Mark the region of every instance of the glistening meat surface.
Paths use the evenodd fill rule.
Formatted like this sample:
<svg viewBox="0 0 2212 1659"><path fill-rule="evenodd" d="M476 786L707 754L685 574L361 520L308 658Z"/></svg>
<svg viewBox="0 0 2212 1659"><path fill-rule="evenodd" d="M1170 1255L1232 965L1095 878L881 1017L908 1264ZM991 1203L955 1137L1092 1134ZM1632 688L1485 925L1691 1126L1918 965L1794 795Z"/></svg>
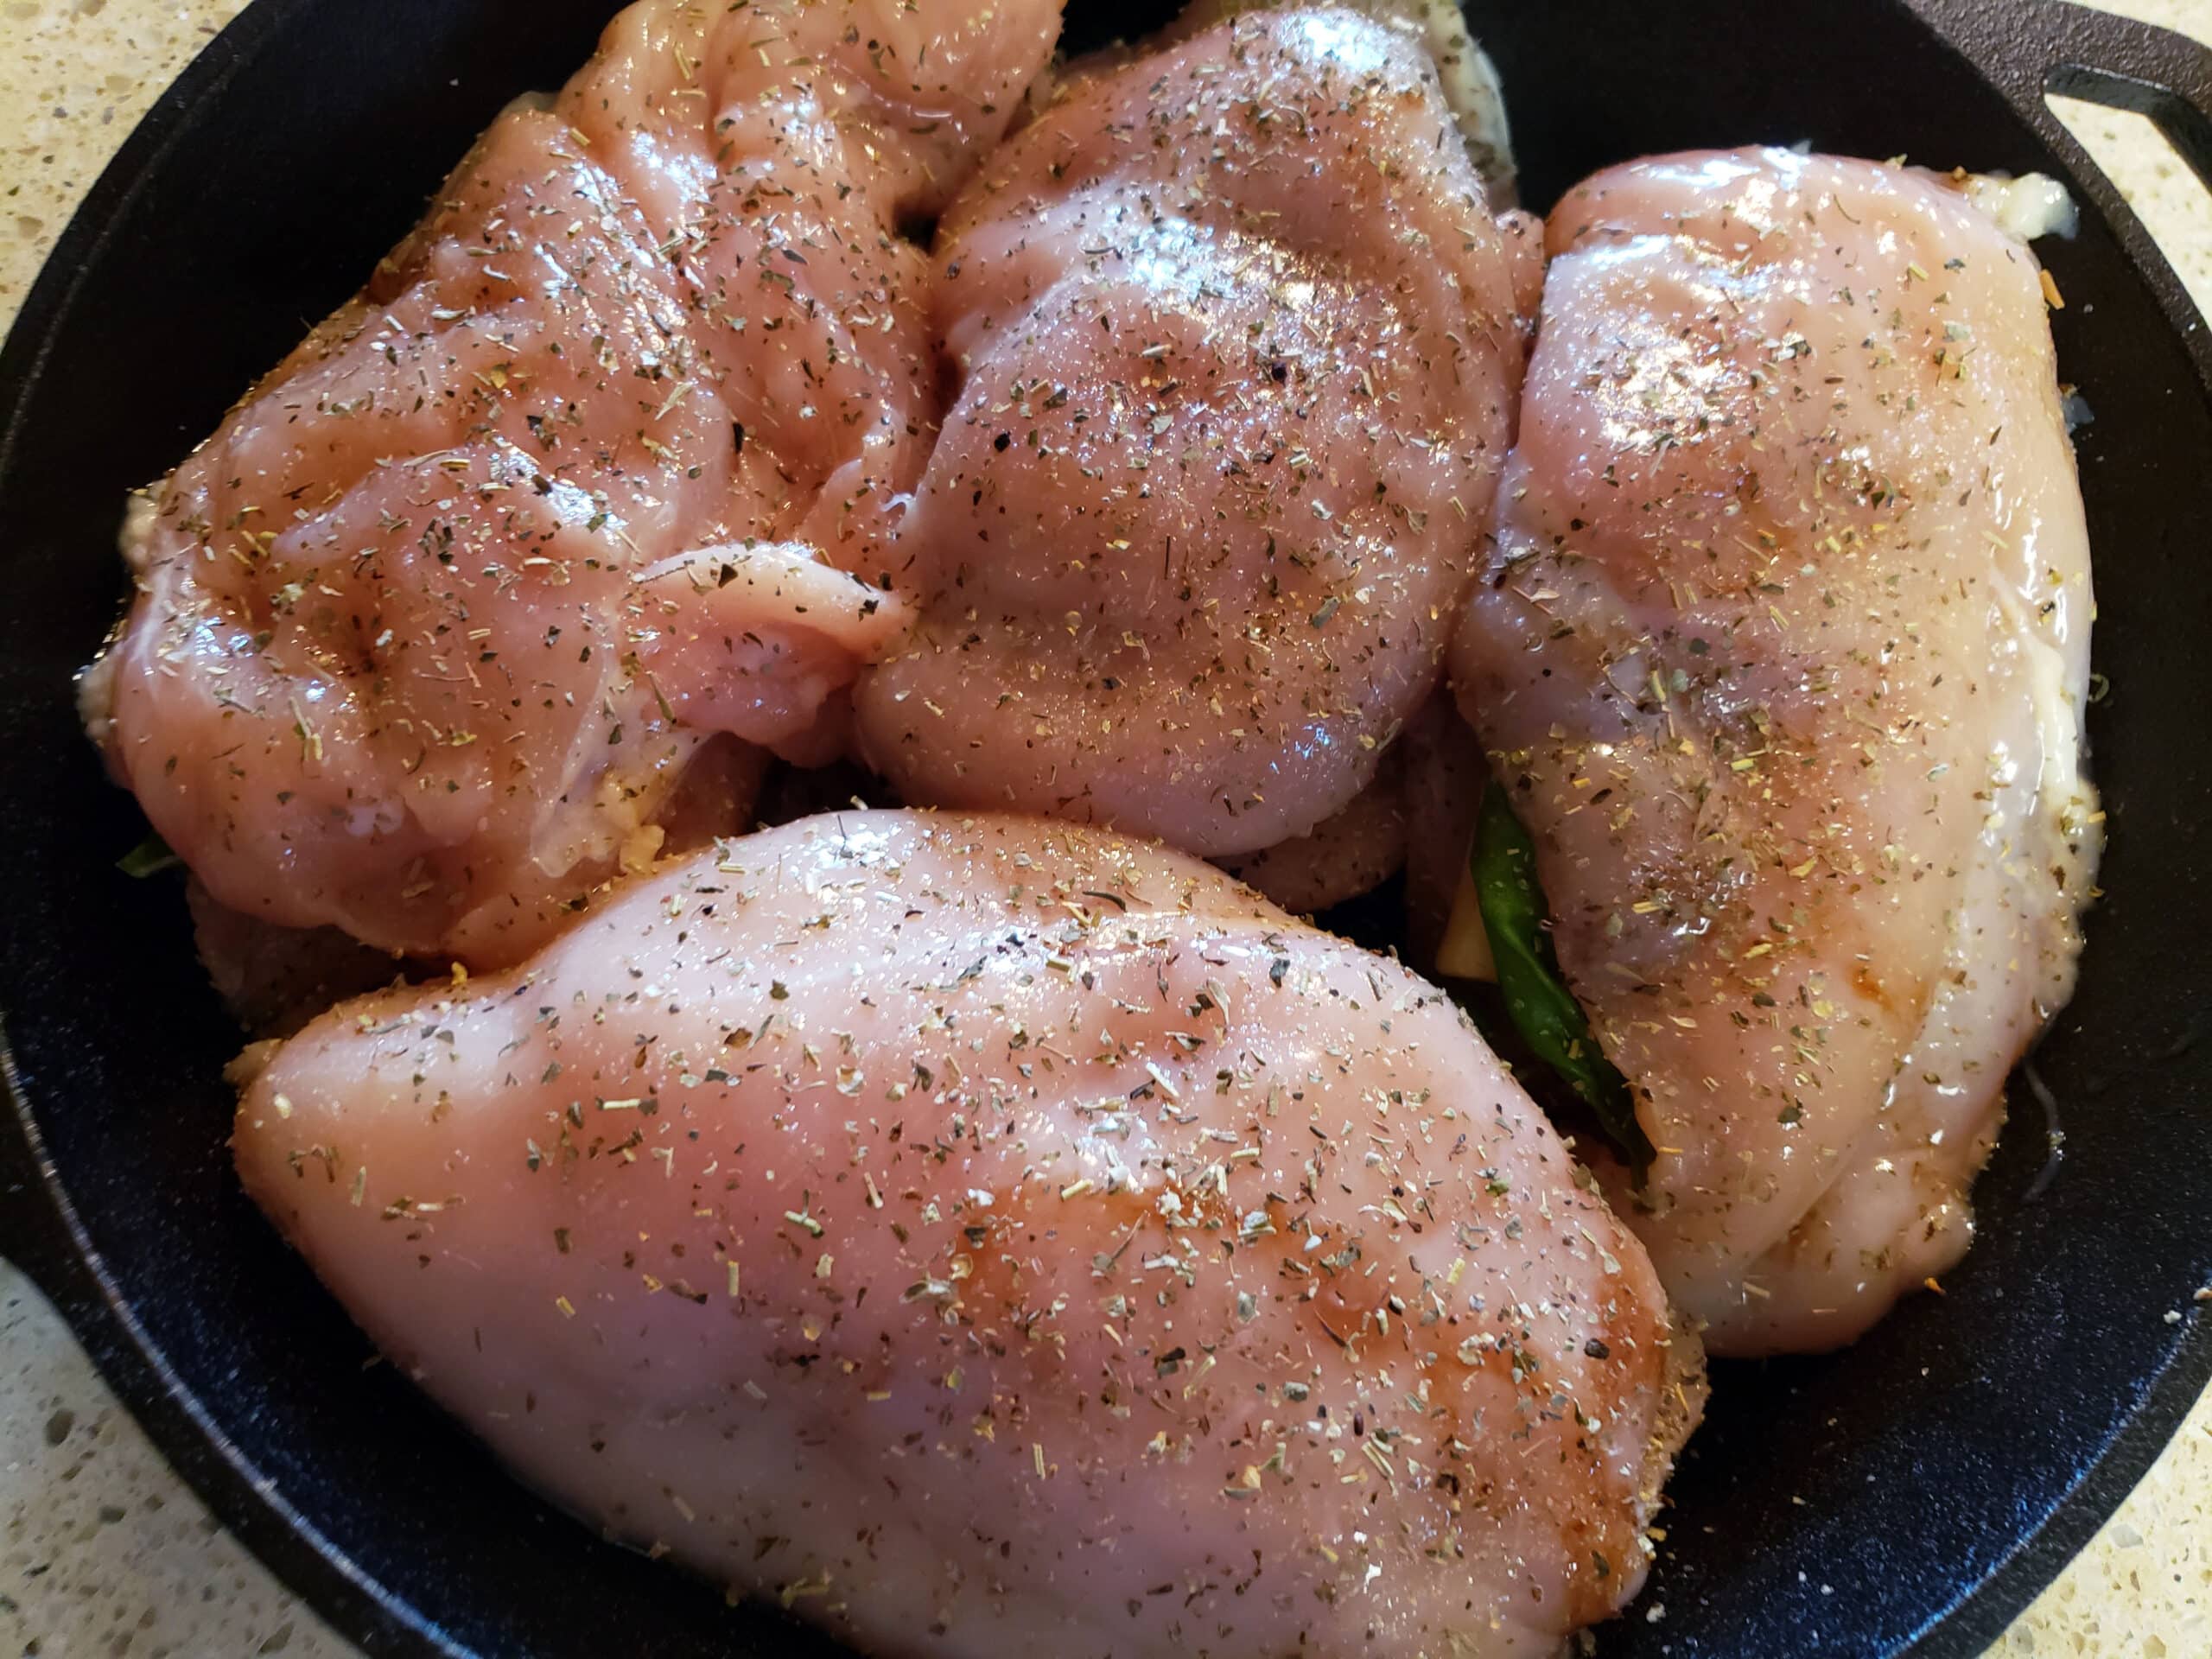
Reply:
<svg viewBox="0 0 2212 1659"><path fill-rule="evenodd" d="M451 992L409 990L346 1003L269 1057L241 1103L234 1144L245 1182L386 1352L530 1480L593 1522L825 1623L871 1652L941 1655L1541 1654L1634 1594L1655 1491L1703 1399L1693 1338L1676 1342L1650 1266L1551 1130L1441 994L1398 967L1294 922L1208 867L1147 844L1036 819L852 812L733 841L629 888L523 967Z"/></svg>
<svg viewBox="0 0 2212 1659"><path fill-rule="evenodd" d="M855 695L862 753L912 801L1045 812L1154 836L1205 857L1252 853L1312 830L1359 795L1389 745L1433 690L1508 443L1537 269L1523 221L1492 216L1417 36L1348 11L1256 13L1098 78L1088 78L983 167L941 227L936 322L961 385L915 505L899 531L898 585L921 618L907 647L864 676Z"/></svg>
<svg viewBox="0 0 2212 1659"><path fill-rule="evenodd" d="M1462 704L1538 842L1560 958L1607 1051L1641 1091L1643 1124L1661 1153L1643 1189L1616 1171L1611 1188L1681 1306L1707 1321L1716 1352L1816 1349L1847 1341L1967 1247L1970 1185L1999 1128L2007 1069L2070 992L2101 817L2080 766L2092 604L2088 543L2036 261L1944 178L1902 168L1769 150L1656 158L1598 175L1553 211L1545 308L1492 561L1457 641L1452 671Z"/></svg>
<svg viewBox="0 0 2212 1659"><path fill-rule="evenodd" d="M842 689L902 623L878 575L880 545L921 472L937 410L920 287L927 268L899 224L937 210L962 171L1000 134L1058 32L1053 0L932 6L781 0L732 10L645 0L610 24L600 53L556 99L526 101L502 117L368 285L240 404L135 519L127 550L139 594L117 643L87 683L87 714L119 777L222 904L285 926L333 924L383 947L504 962L525 954L595 885L659 852L696 760L739 740L813 755L837 744Z"/></svg>

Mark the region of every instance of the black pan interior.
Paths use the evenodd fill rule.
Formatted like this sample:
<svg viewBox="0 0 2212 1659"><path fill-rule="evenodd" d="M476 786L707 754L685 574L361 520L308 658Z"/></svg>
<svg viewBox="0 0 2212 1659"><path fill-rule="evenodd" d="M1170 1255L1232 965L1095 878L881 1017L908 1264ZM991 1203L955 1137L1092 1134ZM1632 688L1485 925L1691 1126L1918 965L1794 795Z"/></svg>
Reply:
<svg viewBox="0 0 2212 1659"><path fill-rule="evenodd" d="M177 887L121 878L112 864L143 830L78 734L68 682L110 623L120 588L112 543L124 491L166 471L239 391L359 282L508 96L557 82L582 60L613 0L259 0L135 141L70 235L0 360L0 994L25 1122L0 1125L0 1245L29 1260L168 1452L262 1553L372 1652L555 1656L821 1652L817 1639L601 1542L519 1491L368 1349L235 1189L223 1147L232 1103L219 1075L236 1041L194 963ZM2078 440L2101 582L2096 654L2113 686L2090 722L2113 836L2082 990L2036 1061L2064 1127L2064 1158L2039 1192L2050 1147L2041 1109L2027 1095L1980 1191L1984 1236L1942 1295L1916 1298L1859 1348L1827 1359L1720 1369L1712 1415L1677 1480L1668 1537L1647 1599L1599 1642L1608 1656L1974 1654L2126 1489L2212 1365L2190 1295L2212 1275L2212 1188L2202 1029L2212 988L2203 812L2212 796L2199 683L2212 606L2201 550L2212 511L2212 416L2188 356L2107 225L2088 213L2078 240L2048 250L2069 307L2055 319L2062 362L2095 415ZM1671 148L1765 140L1986 168L2057 170L2058 160L1970 67L1887 0L1712 0L1689 8L1631 0L1496 3L1473 9L1505 78L1532 206L1605 162ZM1071 2L1073 44L1143 29L1172 8ZM42 1145L59 1208L28 1168Z"/></svg>

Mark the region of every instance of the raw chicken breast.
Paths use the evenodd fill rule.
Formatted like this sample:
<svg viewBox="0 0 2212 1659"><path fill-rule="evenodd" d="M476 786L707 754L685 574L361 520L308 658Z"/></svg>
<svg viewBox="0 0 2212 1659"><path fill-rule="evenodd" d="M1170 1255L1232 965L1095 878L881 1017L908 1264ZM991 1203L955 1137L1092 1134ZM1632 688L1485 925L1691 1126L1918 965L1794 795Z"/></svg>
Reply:
<svg viewBox="0 0 2212 1659"><path fill-rule="evenodd" d="M586 1518L814 1618L870 1652L948 1656L1539 1655L1627 1600L1643 1579L1653 1494L1703 1397L1693 1339L1675 1340L1646 1256L1446 1000L1400 968L1293 922L1210 868L1152 847L1043 820L855 812L763 831L633 884L524 967L454 989L400 992L347 1003L274 1052L241 1103L234 1145L244 1180L382 1347L531 1481Z"/></svg>
<svg viewBox="0 0 2212 1659"><path fill-rule="evenodd" d="M1503 92L1497 68L1471 35L1460 0L1344 0L1345 6L1412 31L1427 48L1435 66L1446 101L1457 120L1474 165L1494 206L1509 206L1514 202L1516 175ZM1224 19L1259 9L1293 9L1300 0L1192 0L1163 35L1163 42L1178 41Z"/></svg>
<svg viewBox="0 0 2212 1659"><path fill-rule="evenodd" d="M1538 265L1522 221L1493 219L1418 38L1350 11L1255 13L1075 88L989 162L942 225L937 321L961 387L899 541L899 589L919 607L921 626L900 655L864 675L855 696L862 753L914 802L1035 810L1154 836L1206 857L1251 853L1310 831L1361 793L1388 745L1433 690L1507 444Z"/></svg>
<svg viewBox="0 0 2212 1659"><path fill-rule="evenodd" d="M938 404L918 289L927 266L896 226L940 206L948 184L997 135L1057 34L1057 0L969 0L919 12L889 0L782 0L734 10L649 0L614 21L598 54L557 100L526 101L502 117L364 292L313 334L135 516L126 545L139 596L86 696L93 731L157 828L226 906L289 927L334 924L379 947L513 961L617 870L650 864L682 810L683 781L718 736L815 753L858 665L896 639L904 613L877 578L879 545L920 474Z"/></svg>
<svg viewBox="0 0 2212 1659"><path fill-rule="evenodd" d="M1342 810L1306 834L1243 857L1220 861L1220 866L1286 911L1300 915L1327 910L1367 893L1396 874L1406 861L1408 831L1405 777L1398 747L1386 752L1373 782Z"/></svg>
<svg viewBox="0 0 2212 1659"><path fill-rule="evenodd" d="M1461 702L1536 839L1560 958L1608 1053L1638 1087L1643 1122L1661 1154L1641 1190L1614 1171L1611 1187L1675 1298L1726 1354L1818 1349L1847 1341L1968 1246L1968 1187L1998 1132L2006 1071L2070 991L2101 817L2081 769L2091 605L2088 548L2036 260L1942 177L1894 167L1768 150L1650 159L1597 175L1554 211L1544 313L1493 560L1454 649Z"/></svg>

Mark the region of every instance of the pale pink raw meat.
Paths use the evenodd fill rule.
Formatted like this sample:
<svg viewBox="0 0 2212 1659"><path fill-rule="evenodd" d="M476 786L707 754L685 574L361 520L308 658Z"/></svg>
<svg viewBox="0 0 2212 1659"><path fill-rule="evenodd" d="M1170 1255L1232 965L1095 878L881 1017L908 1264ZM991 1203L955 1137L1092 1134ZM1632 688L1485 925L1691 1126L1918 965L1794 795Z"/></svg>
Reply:
<svg viewBox="0 0 2212 1659"><path fill-rule="evenodd" d="M1492 216L1418 38L1348 10L1255 13L1075 87L993 158L949 212L939 233L936 322L960 388L898 546L897 588L918 606L921 625L904 652L865 674L855 693L861 752L912 802L1034 810L1154 836L1205 857L1249 854L1310 831L1361 793L1388 746L1433 689L1508 442L1538 268L1528 221Z"/></svg>
<svg viewBox="0 0 2212 1659"><path fill-rule="evenodd" d="M556 99L523 102L501 118L361 296L315 331L134 518L127 549L139 596L85 699L95 734L158 829L225 906L289 927L334 924L379 947L499 963L522 956L611 874L651 863L685 771L718 734L818 754L854 672L897 634L904 613L883 588L879 550L920 474L938 407L921 298L926 261L898 227L930 212L1003 127L1058 32L1057 0L981 0L918 10L890 0L781 0L733 9L647 0L615 19L597 56ZM753 579L671 577L676 559Z"/></svg>
<svg viewBox="0 0 2212 1659"><path fill-rule="evenodd" d="M1643 1190L1614 1170L1609 1186L1682 1309L1708 1322L1710 1346L1727 1354L1824 1348L1847 1340L1967 1248L1970 1185L1998 1130L2006 1071L2070 991L2101 817L2080 766L2092 602L2088 540L2036 260L1944 177L1897 167L1764 149L1654 158L1600 174L1552 213L1545 307L1493 560L1454 649L1462 704L1536 840L1560 959L1607 1052L1636 1085L1658 1160Z"/></svg>
<svg viewBox="0 0 2212 1659"><path fill-rule="evenodd" d="M1147 844L1046 820L853 811L729 842L628 887L517 970L346 1003L269 1057L240 1105L234 1144L244 1181L385 1352L534 1484L596 1525L824 1623L868 1652L938 1656L1554 1655L1566 1632L1623 1605L1643 1580L1654 1493L1704 1394L1693 1338L1676 1338L1645 1255L1446 998L1401 968L1294 922L1209 867Z"/></svg>
<svg viewBox="0 0 2212 1659"><path fill-rule="evenodd" d="M1217 861L1219 866L1292 914L1306 915L1332 908L1370 892L1399 871L1407 860L1409 823L1402 748L1387 750L1373 780L1349 804L1306 834L1281 842L1259 852Z"/></svg>

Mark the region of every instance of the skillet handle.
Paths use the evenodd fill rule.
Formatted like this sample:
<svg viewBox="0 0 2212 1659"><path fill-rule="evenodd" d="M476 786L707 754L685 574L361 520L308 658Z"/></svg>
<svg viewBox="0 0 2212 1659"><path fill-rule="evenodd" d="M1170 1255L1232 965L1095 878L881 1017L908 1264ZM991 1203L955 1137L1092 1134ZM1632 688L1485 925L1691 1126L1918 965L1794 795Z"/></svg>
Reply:
<svg viewBox="0 0 2212 1659"><path fill-rule="evenodd" d="M2180 337L2209 395L2212 393L2212 336L2181 280L2120 193L2045 101L2049 92L2078 98L2146 116L2208 188L2212 189L2212 50L2177 33L2061 0L1903 0L1911 11L1993 84L2063 163L2145 279L2170 323Z"/></svg>
<svg viewBox="0 0 2212 1659"><path fill-rule="evenodd" d="M2057 43L2063 49L2047 71L2047 91L2140 114L2149 118L2204 184L2212 188L2212 50L2181 34L2069 3L2049 8Z"/></svg>
<svg viewBox="0 0 2212 1659"><path fill-rule="evenodd" d="M2044 101L2046 92L2081 99L2148 117L2204 183L2212 188L2212 49L2174 31L2061 0L1906 0L1911 9L1977 67L2048 141L2067 136Z"/></svg>

